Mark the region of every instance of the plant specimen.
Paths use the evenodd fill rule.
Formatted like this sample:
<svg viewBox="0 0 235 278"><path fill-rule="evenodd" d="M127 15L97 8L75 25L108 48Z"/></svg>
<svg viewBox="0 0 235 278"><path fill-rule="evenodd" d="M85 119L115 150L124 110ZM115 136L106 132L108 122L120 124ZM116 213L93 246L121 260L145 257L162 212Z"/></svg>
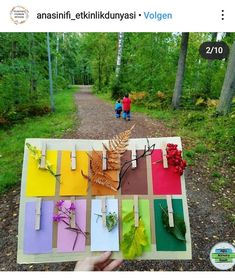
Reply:
<svg viewBox="0 0 235 278"><path fill-rule="evenodd" d="M168 143L166 149L167 153L166 157L167 157L168 164L174 166L174 171L175 173L179 173L179 175L182 175L185 169L187 164L185 160L182 159L182 151L180 150L178 150L178 146L175 144ZM153 162L153 164L155 164L163 161L164 160L160 160Z"/></svg>
<svg viewBox="0 0 235 278"><path fill-rule="evenodd" d="M174 227L170 227L169 225L169 221L168 212L167 208L163 208L160 204L162 214L161 215L162 220L164 228L176 238L181 241L186 241L185 237L186 231L186 226L184 220L184 218L174 213L173 212L174 222Z"/></svg>
<svg viewBox="0 0 235 278"><path fill-rule="evenodd" d="M28 143L26 143L26 145L29 150L31 156L37 161L38 165L38 167L39 167L41 160L42 155L41 154L41 150L40 150ZM42 170L46 170L57 179L59 175L58 173L57 175L53 168L52 164L47 160L46 159L46 164L45 169L43 169L39 168Z"/></svg>
<svg viewBox="0 0 235 278"><path fill-rule="evenodd" d="M124 234L123 237L121 244L121 247L124 257L128 259L133 259L139 256L141 256L144 250L144 247L148 245L148 239L146 235L144 223L141 218L140 216L139 219L139 223L138 227L135 227L134 222L134 211L133 211L129 213L123 218L123 223L133 222L129 231Z"/></svg>
<svg viewBox="0 0 235 278"><path fill-rule="evenodd" d="M109 232L111 231L117 226L118 222L118 218L116 212L109 212L106 216L106 226ZM97 215L97 222L99 218L103 216L99 214L94 214Z"/></svg>
<svg viewBox="0 0 235 278"><path fill-rule="evenodd" d="M78 239L78 235L81 234L85 237L87 236L87 232L82 231L80 227L75 222L76 227L74 228L71 227L70 223L72 218L72 214L74 214L76 209L75 203L71 202L70 208L66 208L64 204L65 201L64 200L60 200L56 203L56 207L59 213L53 216L53 221L56 222L61 222L61 221L66 224L66 229L75 233L76 233L76 235L72 250L74 250Z"/></svg>
<svg viewBox="0 0 235 278"><path fill-rule="evenodd" d="M82 175L94 184L106 187L113 190L113 191L117 191L118 183L118 179L114 180L110 175L110 171L119 171L121 167L120 157L125 151L128 145L128 141L132 130L135 126L117 135L111 140L109 142L109 146L103 145L106 150L107 158L107 170L103 171L102 166L103 158L101 153L93 149L92 154L88 154L90 161L91 177L86 175L82 171Z"/></svg>
<svg viewBox="0 0 235 278"><path fill-rule="evenodd" d="M123 178L131 166L132 165L132 161L138 161L138 160L150 155L151 155L155 148L155 144L154 144L150 146L149 141L150 140L146 139L147 141L147 145L145 145L144 149L142 154L141 154L135 158L125 162L122 166L120 170L119 177L119 184L118 189L120 188Z"/></svg>

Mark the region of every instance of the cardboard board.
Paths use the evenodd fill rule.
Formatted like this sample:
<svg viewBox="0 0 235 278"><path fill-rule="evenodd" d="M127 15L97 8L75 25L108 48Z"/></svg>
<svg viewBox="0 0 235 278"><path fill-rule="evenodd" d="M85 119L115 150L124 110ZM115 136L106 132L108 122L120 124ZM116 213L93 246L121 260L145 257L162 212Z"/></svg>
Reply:
<svg viewBox="0 0 235 278"><path fill-rule="evenodd" d="M142 163L146 166L146 170L139 170L140 176L137 181L139 188L139 180L143 178L144 182L144 191L129 191L128 185L124 184L117 192L108 191L100 186L96 188L88 180L87 189L84 185L84 191L78 192L76 187L71 186L70 182L66 182L67 185L63 187L51 174L46 173L46 178L42 180L41 175L35 163L30 156L27 147L25 147L22 176L18 234L17 263L34 263L76 261L91 256L96 255L101 251L91 251L94 250L117 250L113 252L113 258L124 258L120 249L123 233L126 229L126 224L123 225L122 218L127 211L133 207L133 195L138 193L139 213L143 215L150 243L146 250L138 260L154 259L155 260L188 260L192 258L191 241L189 219L184 175L177 178L179 180L181 191L174 191L171 196L173 201L173 209L179 209L183 214L186 227L186 242L183 248L176 248L170 252L160 243L164 241L163 232L158 229L160 224L158 215L157 202L165 202L166 198L166 194L172 194L169 190L156 194L153 184L155 181L154 174L155 170L152 166L152 161L155 157L148 156L144 158ZM76 152L86 152L91 155L93 150L102 153L104 143L108 146L108 140L85 140L63 139L46 139L47 145L47 158L54 166L57 173L61 174L65 177L58 176L60 180L67 179L73 183L73 179L70 172L71 162L67 154L66 159L67 163L63 162L63 154L70 150L76 145ZM91 211L95 208L92 204L93 201L101 202L101 198L105 198L104 193L109 201L114 202L119 216L119 223L116 229L114 247L103 233L98 237L102 238L105 248L101 248L95 244L94 238L97 234L92 232L94 221ZM88 233L86 239L81 236L77 248L71 251L74 242L74 235L70 234L67 242L65 232L58 223L52 222L52 218L56 211L55 205L57 201L63 199L69 201L76 196L75 202L79 203L76 220L84 229ZM43 232L44 224L48 226L46 240L50 243L43 250L37 246L31 250L26 246L25 238L30 238L29 242L35 239L39 243L34 234L37 233L34 226L35 212L35 197L42 197L42 230L38 230ZM155 149L159 150L164 142L176 144L181 149L181 141L179 137L172 137L168 138L149 138L149 145L155 144ZM137 154L147 146L147 139L141 138L139 139L130 139L126 155L130 155L129 154L134 144ZM25 141L36 147L40 148L43 139L28 139ZM90 165L90 162L85 159L80 162L82 169L86 169L86 165ZM117 179L115 186L119 185L117 171L113 179ZM127 174L126 179L135 181L134 177L128 177ZM44 212L47 202L49 207ZM143 165L138 160L137 165ZM61 170L66 166L66 171ZM90 175L90 167L87 174ZM147 181L147 189L146 187L145 178ZM38 182L37 179L38 179L44 182ZM29 225L32 228L26 229ZM66 196L61 196L63 192ZM82 194L86 192L87 196ZM102 218L100 222L102 226ZM37 184L36 188L33 187Z"/></svg>

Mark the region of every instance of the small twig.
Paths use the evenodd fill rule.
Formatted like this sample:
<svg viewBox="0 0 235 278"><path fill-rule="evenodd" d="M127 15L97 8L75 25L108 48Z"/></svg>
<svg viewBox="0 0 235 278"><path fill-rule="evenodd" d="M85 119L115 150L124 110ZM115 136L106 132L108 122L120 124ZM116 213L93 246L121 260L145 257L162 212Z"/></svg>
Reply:
<svg viewBox="0 0 235 278"><path fill-rule="evenodd" d="M165 214L167 217L168 215L168 214L164 208L163 208L161 204L159 205L162 210Z"/></svg>
<svg viewBox="0 0 235 278"><path fill-rule="evenodd" d="M73 246L73 250L74 250L76 245L79 233L77 232L75 240Z"/></svg>
<svg viewBox="0 0 235 278"><path fill-rule="evenodd" d="M96 216L97 214L96 224L98 221L99 217L102 217L102 215L94 213Z"/></svg>
<svg viewBox="0 0 235 278"><path fill-rule="evenodd" d="M65 224L69 226L69 223L64 220L62 220Z"/></svg>
<svg viewBox="0 0 235 278"><path fill-rule="evenodd" d="M69 219L71 219L71 216L69 215L70 213L64 206L63 208L65 208L66 209L67 213L61 209L59 207L58 210L59 212L61 212L66 215ZM68 214L67 214L68 213Z"/></svg>
<svg viewBox="0 0 235 278"><path fill-rule="evenodd" d="M147 141L147 146L145 145L143 153L135 158L125 162L122 166L120 170L119 177L119 185L117 189L119 189L121 185L122 180L124 176L127 172L128 170L131 166L131 162L133 161L137 161L142 158L147 156L151 155L155 148L155 144L154 144L151 146L150 146L148 138L146 139ZM128 165L127 167L124 171L123 173L123 170L126 165Z"/></svg>

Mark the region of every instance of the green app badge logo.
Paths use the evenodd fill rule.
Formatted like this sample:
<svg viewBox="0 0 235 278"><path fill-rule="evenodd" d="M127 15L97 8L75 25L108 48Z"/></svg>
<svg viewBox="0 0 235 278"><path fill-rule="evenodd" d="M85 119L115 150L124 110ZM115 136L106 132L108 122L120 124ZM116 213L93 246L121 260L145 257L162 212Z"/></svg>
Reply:
<svg viewBox="0 0 235 278"><path fill-rule="evenodd" d="M213 246L210 253L210 258L211 262L214 266L216 268L220 270L227 270L231 268L235 265L235 247L231 244L227 242L220 242Z"/></svg>

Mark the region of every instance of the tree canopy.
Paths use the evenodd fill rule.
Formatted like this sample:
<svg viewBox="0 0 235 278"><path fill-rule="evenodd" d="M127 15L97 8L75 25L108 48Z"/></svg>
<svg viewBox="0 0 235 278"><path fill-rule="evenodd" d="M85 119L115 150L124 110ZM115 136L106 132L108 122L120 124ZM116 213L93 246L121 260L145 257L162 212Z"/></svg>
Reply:
<svg viewBox="0 0 235 278"><path fill-rule="evenodd" d="M181 45L182 33L125 33L120 44L119 33L50 33L50 42L52 66L52 74L55 94L70 84L92 84L95 92L112 93L113 98L117 98L126 93L142 93L145 102L148 102L150 108L170 107L175 84ZM50 111L49 92L49 80L46 33L0 33L0 124L17 121L23 118L35 115L41 115ZM210 61L203 59L199 53L199 47L201 43L218 39L217 33L190 33L188 41L187 56L185 66L180 107L192 109L205 106L208 100L218 100L220 96L228 62L227 59ZM227 43L230 47L235 40L235 33L223 33L219 38ZM118 52L121 59L118 68L118 77L116 73Z"/></svg>

